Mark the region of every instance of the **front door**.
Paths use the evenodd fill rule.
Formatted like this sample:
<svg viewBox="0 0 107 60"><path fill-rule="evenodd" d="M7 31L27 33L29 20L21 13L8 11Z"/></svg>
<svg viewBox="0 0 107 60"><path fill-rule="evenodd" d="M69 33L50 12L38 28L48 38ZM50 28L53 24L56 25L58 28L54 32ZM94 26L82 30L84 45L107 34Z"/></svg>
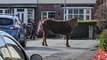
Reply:
<svg viewBox="0 0 107 60"><path fill-rule="evenodd" d="M22 23L26 23L27 25L27 18L28 20L27 15L27 9L21 8L16 8L18 9L14 9L14 13L17 14Z"/></svg>
<svg viewBox="0 0 107 60"><path fill-rule="evenodd" d="M17 12L18 16L22 23L23 21L24 23L24 12Z"/></svg>

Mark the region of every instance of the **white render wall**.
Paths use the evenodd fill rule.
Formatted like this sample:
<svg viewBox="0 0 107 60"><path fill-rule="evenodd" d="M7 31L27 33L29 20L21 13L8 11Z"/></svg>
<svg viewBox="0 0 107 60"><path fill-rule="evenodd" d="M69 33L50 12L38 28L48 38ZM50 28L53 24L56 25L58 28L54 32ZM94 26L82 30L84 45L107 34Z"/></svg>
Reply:
<svg viewBox="0 0 107 60"><path fill-rule="evenodd" d="M37 0L0 0L0 4L36 4L37 2ZM77 3L77 4L80 3L78 4L91 3L96 3L96 0L66 0L66 3L74 4ZM38 3L45 4L55 4L53 3L58 4L63 4L65 0L38 0Z"/></svg>

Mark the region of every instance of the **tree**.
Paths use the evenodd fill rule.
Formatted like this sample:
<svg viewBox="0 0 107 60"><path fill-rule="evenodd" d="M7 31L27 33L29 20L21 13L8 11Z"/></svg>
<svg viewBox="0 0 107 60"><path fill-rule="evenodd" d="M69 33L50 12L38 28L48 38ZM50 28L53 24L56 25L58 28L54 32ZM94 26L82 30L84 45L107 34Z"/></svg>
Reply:
<svg viewBox="0 0 107 60"><path fill-rule="evenodd" d="M107 29L107 3L105 2L101 3L103 4L98 5L94 15L95 16L95 20L96 18L98 22L97 21L97 26L101 29Z"/></svg>

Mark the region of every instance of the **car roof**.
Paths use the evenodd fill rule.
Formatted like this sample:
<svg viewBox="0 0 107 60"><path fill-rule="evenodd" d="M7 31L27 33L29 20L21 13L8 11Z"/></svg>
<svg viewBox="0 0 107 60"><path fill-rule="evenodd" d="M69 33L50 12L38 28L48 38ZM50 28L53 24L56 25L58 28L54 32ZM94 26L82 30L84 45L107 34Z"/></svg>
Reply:
<svg viewBox="0 0 107 60"><path fill-rule="evenodd" d="M17 17L14 15L6 15L0 14L0 18L6 18L13 19Z"/></svg>

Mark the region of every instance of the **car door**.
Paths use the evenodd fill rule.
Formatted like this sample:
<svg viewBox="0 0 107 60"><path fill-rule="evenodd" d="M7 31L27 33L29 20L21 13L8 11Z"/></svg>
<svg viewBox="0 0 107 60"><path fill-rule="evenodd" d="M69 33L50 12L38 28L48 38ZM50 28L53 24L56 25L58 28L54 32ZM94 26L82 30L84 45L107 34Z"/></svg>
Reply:
<svg viewBox="0 0 107 60"><path fill-rule="evenodd" d="M11 38L8 36L3 36L4 39L6 43L6 45L12 58L10 59L15 60L29 60L26 54L23 49L24 48L19 47L21 46Z"/></svg>

